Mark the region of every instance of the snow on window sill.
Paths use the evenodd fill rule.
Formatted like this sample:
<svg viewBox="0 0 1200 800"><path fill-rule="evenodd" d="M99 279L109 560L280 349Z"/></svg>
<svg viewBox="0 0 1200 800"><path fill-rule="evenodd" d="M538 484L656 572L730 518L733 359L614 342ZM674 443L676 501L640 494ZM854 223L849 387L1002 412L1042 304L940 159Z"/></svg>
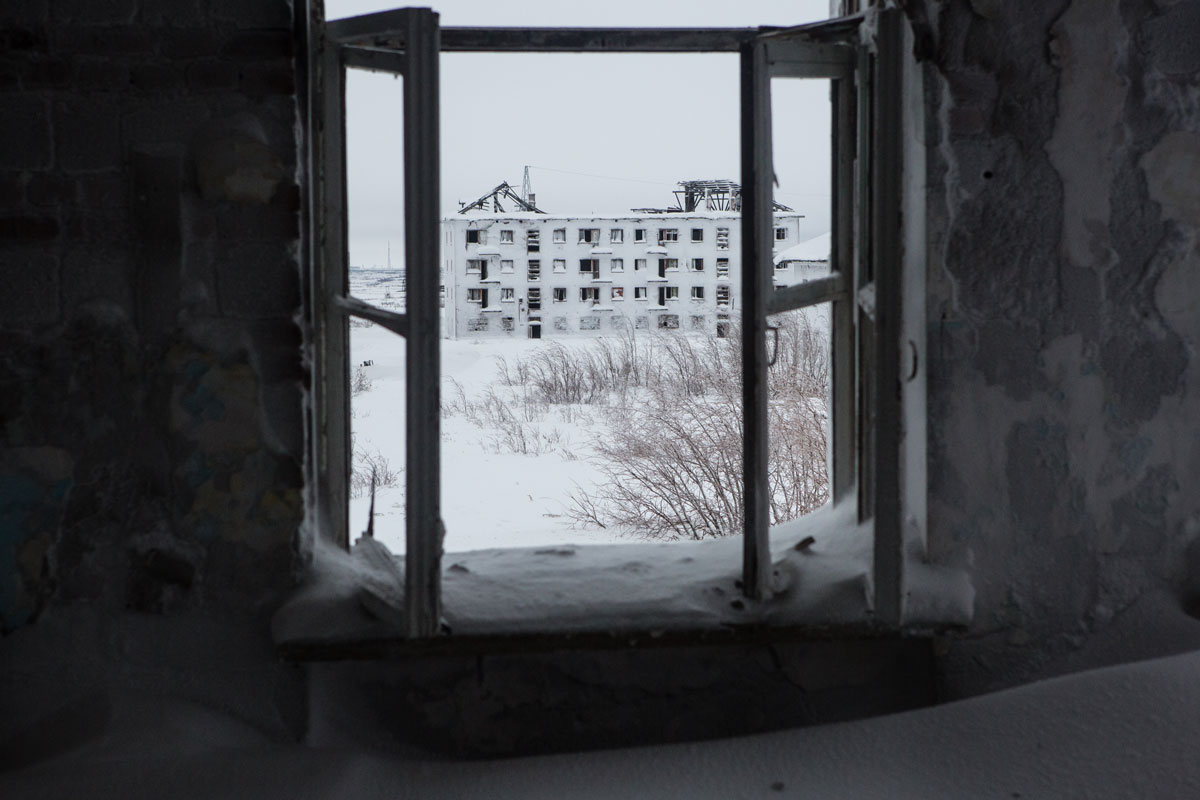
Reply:
<svg viewBox="0 0 1200 800"><path fill-rule="evenodd" d="M855 525L853 502L824 508L771 530L773 595L761 604L748 601L740 592L742 537L654 544L574 545L481 550L443 555L443 604L445 621L453 637L718 630L746 626L824 626L873 627L870 599L872 532L869 524ZM359 542L349 554L322 544L314 555L314 568L302 587L278 610L271 625L278 645L330 644L399 638L394 621L403 619L403 589L385 570L371 564ZM967 625L972 615L974 592L964 572L910 561L906 565L906 626L918 629ZM394 613L379 613L381 599ZM399 574L404 575L403 556L397 556ZM814 543L800 547L810 535Z"/></svg>

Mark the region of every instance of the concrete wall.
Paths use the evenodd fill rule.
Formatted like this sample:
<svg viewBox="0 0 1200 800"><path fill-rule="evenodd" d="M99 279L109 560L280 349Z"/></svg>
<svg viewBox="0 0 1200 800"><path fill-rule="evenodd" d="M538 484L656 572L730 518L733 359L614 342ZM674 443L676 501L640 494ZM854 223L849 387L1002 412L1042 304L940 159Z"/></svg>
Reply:
<svg viewBox="0 0 1200 800"><path fill-rule="evenodd" d="M246 641L245 626L258 631L258 665L272 670L265 623L280 594L293 585L296 530L302 518L302 383L298 250L300 194L297 178L297 112L292 15L287 1L24 0L0 5L0 608L5 675L38 675L18 691L3 691L6 710L40 697L34 684L54 693L106 680L104 664L122 663L124 672L184 670L204 652L220 652L222 639ZM125 612L175 617L174 628L160 629L164 650L109 635ZM20 663L22 633L45 623L62 651L26 650L33 662ZM214 671L233 670L247 649L238 645ZM78 637L59 625L77 613ZM200 615L229 622L179 623Z"/></svg>
<svg viewBox="0 0 1200 800"><path fill-rule="evenodd" d="M1200 82L1200 6L1186 2L1081 0L1032 3L957 0L918 7L918 51L928 57L930 119L928 324L929 538L935 557L969 565L979 594L973 637L954 647L947 666L951 692L972 692L1020 681L1069 653L1153 588L1188 584L1186 552L1200 533L1200 427L1200 360L1200 260L1196 249L1200 210L1200 109L1195 100Z"/></svg>

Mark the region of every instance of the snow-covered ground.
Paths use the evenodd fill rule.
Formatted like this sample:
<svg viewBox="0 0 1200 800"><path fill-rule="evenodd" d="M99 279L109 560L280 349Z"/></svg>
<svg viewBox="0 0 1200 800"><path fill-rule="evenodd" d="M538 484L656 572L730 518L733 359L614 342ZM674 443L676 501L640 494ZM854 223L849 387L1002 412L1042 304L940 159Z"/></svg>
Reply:
<svg viewBox="0 0 1200 800"><path fill-rule="evenodd" d="M176 700L115 694L72 713L52 713L29 733L31 745L15 755L36 762L24 769L0 774L0 798L90 799L279 797L298 798L722 798L792 797L915 800L984 798L1200 798L1200 681L1200 650L1200 622L1182 613L1175 598L1152 596L1076 654L1074 669L1157 655L1157 660L1126 663L1059 677L963 701L877 718L706 742L499 760L458 761L426 754L389 754L318 737L301 746L276 743L231 716Z"/></svg>
<svg viewBox="0 0 1200 800"><path fill-rule="evenodd" d="M491 548L646 542L641 522L622 529L611 517L613 505L627 510L641 500L608 498L608 512L585 523L567 513L575 506L571 496L587 495L591 501L612 490L611 461L601 462L593 445L603 437L610 442L634 422L609 403L616 398L606 394L605 402L543 403L532 383L508 385L498 375L502 362L512 371L517 363L561 348L591 354L604 338L565 337L537 340L503 337L478 340L441 340L442 379L442 513L446 528L445 551L460 552ZM350 507L351 533L356 536L366 529L370 515L369 479L373 469L381 478L375 501L375 536L396 554L404 552L404 473L405 341L379 326L354 319L351 330L351 362L355 371L351 406L356 468ZM630 340L619 334L607 338L617 360L628 354L620 349L627 346L637 349L639 365L662 361L671 375L707 360L708 375L726 376L735 356L704 347L715 342L690 334L643 333ZM404 303L400 270L351 270L351 294L375 305L400 310ZM816 332L828 324L827 310L819 307L803 312ZM696 344L700 352L677 353L678 335ZM639 390L623 401L640 410ZM668 475L653 480L655 487L675 478ZM695 430L718 431L701 420Z"/></svg>
<svg viewBox="0 0 1200 800"><path fill-rule="evenodd" d="M593 486L601 479L597 467L588 461L588 443L599 429L599 408L569 406L552 410L536 428L556 443L541 442L543 452L533 455L507 452L494 429L477 425L461 413L444 414L442 420L442 513L446 528L445 551L453 552L502 547L637 542L643 539L607 529L575 526L564 514L572 490ZM362 369L372 388L352 396L353 429L356 451L381 455L399 475L397 485L377 491L375 537L396 554L404 553L404 340L376 325L364 326L357 321L351 332L351 364L372 363ZM548 340L502 339L481 341L441 340L443 404L458 398L458 386L469 400L476 399L497 383L498 357L514 360L548 344ZM354 270L351 274L353 296L388 308L401 306L398 271ZM350 518L352 537L364 531L368 521L369 491L351 499ZM567 347L587 347L588 339L556 339Z"/></svg>

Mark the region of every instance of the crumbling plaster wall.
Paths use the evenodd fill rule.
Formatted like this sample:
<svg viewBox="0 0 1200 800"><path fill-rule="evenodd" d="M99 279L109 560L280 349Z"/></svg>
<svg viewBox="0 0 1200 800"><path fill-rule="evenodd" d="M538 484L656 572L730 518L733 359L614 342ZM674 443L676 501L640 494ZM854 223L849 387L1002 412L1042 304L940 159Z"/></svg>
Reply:
<svg viewBox="0 0 1200 800"><path fill-rule="evenodd" d="M930 84L928 326L930 543L935 557L970 565L977 590L977 618L971 635L952 645L946 663L950 694L985 690L1029 678L1070 652L1154 587L1189 591L1187 550L1200 532L1200 384L1200 253L1200 5L1169 0L1058 0L1042 3L952 0L916 7L921 54L928 58Z"/></svg>
<svg viewBox="0 0 1200 800"><path fill-rule="evenodd" d="M4 663L14 670L22 632L38 619L52 626L75 613L102 627L125 612L233 618L262 629L261 663L271 664L265 621L296 572L294 537L303 514L300 299L297 110L292 13L288 0L25 0L0 4L0 517L0 622L7 637ZM206 623L189 626L197 641L175 647L173 656L97 629L78 642L63 631L62 647L109 662L186 663L188 651L246 636L229 626ZM43 669L64 669L66 660L47 651ZM26 661L18 669L28 677L37 671ZM158 636L180 639L168 626Z"/></svg>

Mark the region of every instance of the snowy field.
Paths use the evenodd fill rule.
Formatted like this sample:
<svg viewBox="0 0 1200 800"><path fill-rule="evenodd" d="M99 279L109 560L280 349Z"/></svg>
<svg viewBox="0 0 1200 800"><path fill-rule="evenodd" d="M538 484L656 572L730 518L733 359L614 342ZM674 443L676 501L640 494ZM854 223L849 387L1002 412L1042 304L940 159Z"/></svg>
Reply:
<svg viewBox="0 0 1200 800"><path fill-rule="evenodd" d="M1200 681L1200 622L1182 612L1177 599L1151 593L1066 660L1049 666L1046 680L971 699L875 718L710 741L536 757L466 761L420 752L385 752L377 742L363 747L364 731L377 731L373 711L345 709L342 725L312 725L303 745L278 743L234 716L177 699L109 692L88 708L50 714L30 732L32 744L14 756L34 762L23 769L0 773L0 797L13 799L258 798L544 798L580 800L619 798L841 798L893 800L947 800L1031 798L1200 798ZM314 699L315 714L328 713L330 698Z"/></svg>
<svg viewBox="0 0 1200 800"><path fill-rule="evenodd" d="M499 430L474 423L464 412L442 415L442 511L447 533L445 545L447 551L570 543L602 543L639 540L603 529L573 527L565 512L565 501L577 485L593 486L600 477L597 470L586 458L598 410L570 406L550 412L548 420L535 426L545 438L538 441L536 454L508 452ZM363 368L372 388L352 396L353 429L356 451L381 455L398 474L396 486L377 489L375 535L395 553L403 553L404 379L404 340L377 326L352 329L352 363L374 362ZM443 404L463 397L474 402L496 382L498 357L517 358L545 342L513 339L482 342L443 340L441 353L443 369ZM351 499L351 530L356 534L364 530L368 522L369 490Z"/></svg>
<svg viewBox="0 0 1200 800"><path fill-rule="evenodd" d="M696 335L637 332L633 337L530 339L441 340L442 378L442 513L446 528L445 551L459 552L493 548L645 542L647 528L614 518L614 509L641 508L642 490L629 490L637 482L623 475L619 488L613 477L612 443L624 437L628 450L648 449L669 459L673 442L700 430L708 439L694 444L717 463L720 449L740 466L740 402L736 385L735 344ZM376 325L354 319L351 330L352 408L355 466L351 484L350 523L354 538L365 530L369 520L371 473L376 474L375 535L394 553L404 552L404 340ZM595 396L548 402L529 377L514 381L517 365L556 352L579 364L606 342L613 358L628 356L631 347L640 365L688 388L698 379L703 386L660 401L670 412L655 423L647 423L647 384ZM352 295L385 308L402 309L404 301L398 270L351 270ZM817 448L819 477L809 479L796 472L794 462L778 475L779 488L824 482L824 421L818 421L807 446ZM641 484L655 488L672 484L687 453L675 451L680 460L657 465L660 471ZM794 417L802 405L813 406L809 418L824 417L824 402L801 399L778 407ZM589 516L575 498L593 500L608 492L607 513ZM677 508L677 518L705 517L693 507ZM727 471L721 480L740 494L740 467L734 482ZM602 378L593 373L579 394L588 395ZM707 521L724 531L738 528L724 519ZM786 419L771 430L794 430ZM627 491L624 497L612 497L615 488ZM780 488L777 494L794 493L792 488ZM502 366L511 378L502 380Z"/></svg>
<svg viewBox="0 0 1200 800"><path fill-rule="evenodd" d="M574 525L565 515L569 494L578 487L594 487L602 476L588 459L588 442L598 429L598 409L569 406L551 411L536 427L543 435L537 455L508 452L495 429L478 425L461 412L442 416L442 513L446 528L445 550L451 552L489 548L591 543L638 542L643 539L607 529ZM352 427L357 452L381 455L398 474L396 485L377 490L375 536L397 554L404 552L404 340L376 325L362 326L357 321L351 332L351 364L374 363L362 369L372 387L352 397ZM441 340L443 404L452 403L463 394L472 402L497 383L498 357L514 360L550 343L546 340L507 338L487 341ZM352 270L352 295L385 307L399 308L402 302L397 271ZM369 510L369 491L363 491L349 503L352 538L366 529ZM565 347L586 347L587 339L560 339Z"/></svg>

